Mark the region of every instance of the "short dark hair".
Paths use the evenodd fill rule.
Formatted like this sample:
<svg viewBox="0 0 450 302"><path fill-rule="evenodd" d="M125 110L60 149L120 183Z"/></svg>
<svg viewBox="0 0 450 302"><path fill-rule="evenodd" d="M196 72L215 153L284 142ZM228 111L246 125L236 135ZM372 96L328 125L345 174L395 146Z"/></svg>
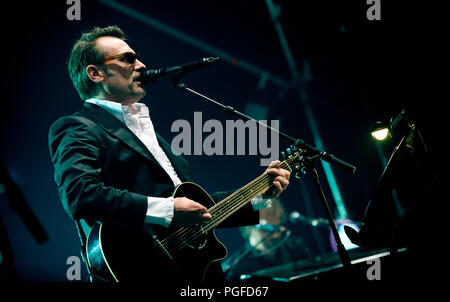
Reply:
<svg viewBox="0 0 450 302"><path fill-rule="evenodd" d="M101 37L108 36L116 37L125 41L125 33L117 26L114 25L101 28L102 27L95 27L91 30L83 33L79 40L76 41L71 51L68 62L68 68L69 74L75 88L82 99L85 100L94 96L98 91L98 85L89 78L86 72L86 67L91 64L103 66L104 54L96 45L96 40Z"/></svg>

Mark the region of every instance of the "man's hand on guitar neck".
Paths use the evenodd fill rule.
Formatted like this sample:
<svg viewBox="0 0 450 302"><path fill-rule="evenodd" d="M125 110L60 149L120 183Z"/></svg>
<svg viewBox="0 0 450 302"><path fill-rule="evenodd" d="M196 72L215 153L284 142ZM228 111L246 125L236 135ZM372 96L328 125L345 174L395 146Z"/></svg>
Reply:
<svg viewBox="0 0 450 302"><path fill-rule="evenodd" d="M277 198L286 188L289 184L290 172L287 170L280 168L280 161L272 161L268 168L264 171L272 176L274 186L273 186L261 194L264 199Z"/></svg>
<svg viewBox="0 0 450 302"><path fill-rule="evenodd" d="M172 225L179 227L184 226L188 227L193 226L204 225L213 218L206 207L199 203L186 197L178 197L174 199L174 214L172 222ZM267 173L273 178L273 186L261 194L264 199L268 199L278 197L286 188L289 184L290 172L284 169L280 168L280 161L273 161L265 171Z"/></svg>
<svg viewBox="0 0 450 302"><path fill-rule="evenodd" d="M179 197L174 199L174 216L172 222L173 225L178 226L188 226L203 225L213 218L205 206L190 199L185 197Z"/></svg>

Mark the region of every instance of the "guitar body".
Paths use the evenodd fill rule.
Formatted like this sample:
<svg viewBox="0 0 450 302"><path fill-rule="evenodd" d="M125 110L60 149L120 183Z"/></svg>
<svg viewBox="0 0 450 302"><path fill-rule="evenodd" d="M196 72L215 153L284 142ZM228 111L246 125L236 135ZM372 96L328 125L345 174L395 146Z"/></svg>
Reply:
<svg viewBox="0 0 450 302"><path fill-rule="evenodd" d="M225 247L217 238L213 229L205 233L199 228L166 228L156 225L144 226L140 229L133 229L106 224L97 223L92 228L87 239L86 251L89 267L95 275L108 281L117 282L151 282L152 286L159 284L167 286L167 284L199 284L214 279L207 277L222 273L219 261L227 257L227 251ZM196 201L208 208L214 206L214 202L207 192L194 183L187 182L177 186L172 197L186 197ZM201 234L196 236L186 236L186 234Z"/></svg>
<svg viewBox="0 0 450 302"><path fill-rule="evenodd" d="M195 183L187 182L177 186L172 197L186 197L204 205L213 217L206 225L199 227L165 228L161 226L144 224L140 227L135 228L120 226L116 224L94 224L88 236L86 246L86 254L91 273L100 279L115 282L142 282L153 287L160 285L166 287L171 285L175 286L195 284L219 285L215 282L223 283L225 279L219 261L227 257L227 251L225 247L217 238L215 234L215 228L257 196L273 186L273 181L270 175L266 172L228 196L216 204L206 191ZM287 159L280 163L279 167L291 171L293 166L296 171L303 166L304 150L293 145L289 150Z"/></svg>

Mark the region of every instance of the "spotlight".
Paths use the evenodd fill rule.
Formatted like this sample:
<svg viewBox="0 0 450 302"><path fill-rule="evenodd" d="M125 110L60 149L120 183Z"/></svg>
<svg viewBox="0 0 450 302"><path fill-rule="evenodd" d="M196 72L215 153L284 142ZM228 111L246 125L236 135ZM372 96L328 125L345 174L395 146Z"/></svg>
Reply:
<svg viewBox="0 0 450 302"><path fill-rule="evenodd" d="M386 140L388 138L392 137L392 132L396 132L398 134L404 134L411 126L406 115L406 111L404 108L396 117L392 117L389 124L379 121L373 125L371 134L374 139L380 141Z"/></svg>
<svg viewBox="0 0 450 302"><path fill-rule="evenodd" d="M381 141L385 140L390 134L389 127L384 123L380 121L377 121L373 126L373 128L371 133L372 137L376 140Z"/></svg>

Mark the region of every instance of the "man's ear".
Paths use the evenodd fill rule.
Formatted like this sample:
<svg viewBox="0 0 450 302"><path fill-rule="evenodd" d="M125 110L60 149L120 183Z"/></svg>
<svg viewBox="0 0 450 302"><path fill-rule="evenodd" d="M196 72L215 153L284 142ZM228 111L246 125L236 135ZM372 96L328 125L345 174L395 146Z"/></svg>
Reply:
<svg viewBox="0 0 450 302"><path fill-rule="evenodd" d="M103 81L104 79L104 71L100 69L95 65L91 65L93 64L86 66L86 72L89 78L93 81L97 83L99 83Z"/></svg>

